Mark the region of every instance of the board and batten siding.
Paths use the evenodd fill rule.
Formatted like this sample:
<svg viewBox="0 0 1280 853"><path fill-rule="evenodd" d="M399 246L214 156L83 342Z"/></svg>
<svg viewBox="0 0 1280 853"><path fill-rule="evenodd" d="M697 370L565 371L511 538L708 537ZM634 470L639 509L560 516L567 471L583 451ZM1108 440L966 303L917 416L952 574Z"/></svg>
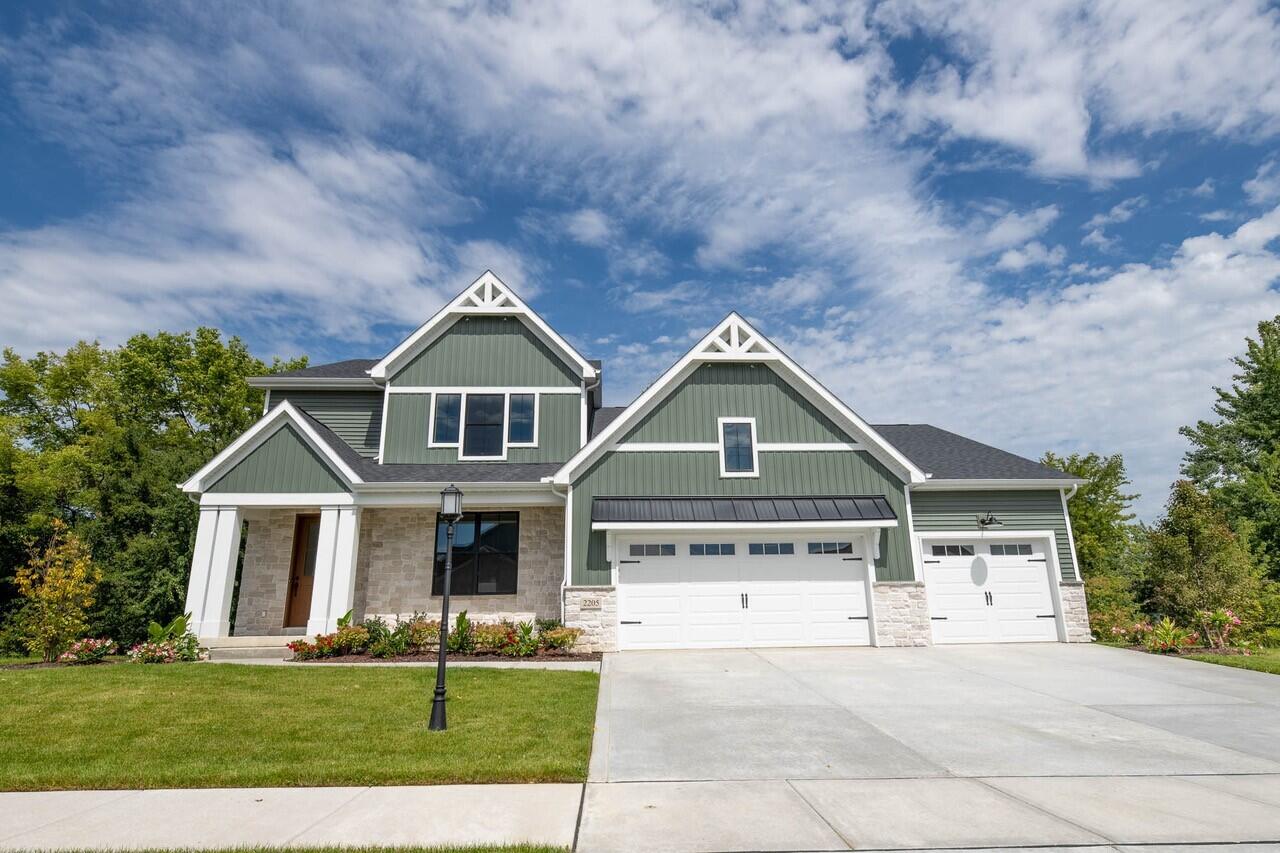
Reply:
<svg viewBox="0 0 1280 853"><path fill-rule="evenodd" d="M721 417L751 417L756 419L757 442L835 443L852 441L849 436L765 363L708 363L700 366L624 435L623 441L648 442L719 442L717 419Z"/></svg>
<svg viewBox="0 0 1280 853"><path fill-rule="evenodd" d="M604 532L591 532L591 503L595 496L662 496L883 495L893 509L900 524L884 533L876 572L879 580L912 580L913 574L902 481L865 451L825 451L763 452L759 455L759 478L721 478L717 452L607 452L573 482L572 537L573 547L572 584L577 585L610 584L611 569L606 556ZM689 441L693 438L679 435L679 440Z"/></svg>
<svg viewBox="0 0 1280 853"><path fill-rule="evenodd" d="M390 378L392 386L437 386L520 387L581 386L581 377L518 318L502 316L470 316L461 318Z"/></svg>
<svg viewBox="0 0 1280 853"><path fill-rule="evenodd" d="M428 447L431 395L399 393L389 395L387 417L386 444L383 459L384 463L449 463L458 461L459 450L454 447ZM522 463L567 461L578 448L580 438L581 396L573 394L541 394L538 403L537 448L509 447L506 461Z"/></svg>
<svg viewBox="0 0 1280 853"><path fill-rule="evenodd" d="M294 429L292 425L286 424L269 437L205 491L212 493L325 493L348 492L348 488L329 466Z"/></svg>
<svg viewBox="0 0 1280 853"><path fill-rule="evenodd" d="M286 400L332 430L363 457L372 458L377 456L380 436L384 394L381 390L367 391L331 390L315 391L277 389L271 392L269 403L272 408Z"/></svg>
<svg viewBox="0 0 1280 853"><path fill-rule="evenodd" d="M918 535L931 532L978 531L977 518L991 511L1002 524L1001 532L1025 530L1054 530L1057 555L1063 581L1075 581L1075 574L1061 493L1057 490L999 491L912 491L913 524Z"/></svg>

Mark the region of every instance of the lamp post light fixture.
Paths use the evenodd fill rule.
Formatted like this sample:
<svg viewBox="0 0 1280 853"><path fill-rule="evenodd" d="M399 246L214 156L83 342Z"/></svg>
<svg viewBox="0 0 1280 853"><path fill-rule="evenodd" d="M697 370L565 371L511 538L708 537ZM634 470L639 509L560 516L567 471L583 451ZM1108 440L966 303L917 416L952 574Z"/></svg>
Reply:
<svg viewBox="0 0 1280 853"><path fill-rule="evenodd" d="M462 492L452 484L441 491L440 517L446 521L446 545L441 618L439 632L437 673L429 725L431 731L443 731L447 728L446 713L446 690L445 681L452 565L452 554L455 525L462 515Z"/></svg>

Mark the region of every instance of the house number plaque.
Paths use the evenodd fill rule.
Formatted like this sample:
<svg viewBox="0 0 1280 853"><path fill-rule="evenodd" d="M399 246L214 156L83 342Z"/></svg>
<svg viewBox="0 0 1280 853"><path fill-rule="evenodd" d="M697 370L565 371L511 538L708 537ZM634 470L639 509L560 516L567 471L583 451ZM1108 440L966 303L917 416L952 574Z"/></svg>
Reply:
<svg viewBox="0 0 1280 853"><path fill-rule="evenodd" d="M602 606L601 598L597 597L584 597L581 600L580 608L584 610L599 610Z"/></svg>

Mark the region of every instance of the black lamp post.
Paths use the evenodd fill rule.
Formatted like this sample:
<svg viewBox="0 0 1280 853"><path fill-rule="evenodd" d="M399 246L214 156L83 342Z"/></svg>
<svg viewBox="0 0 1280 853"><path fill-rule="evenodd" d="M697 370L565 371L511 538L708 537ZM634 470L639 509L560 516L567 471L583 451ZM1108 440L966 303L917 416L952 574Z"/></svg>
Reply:
<svg viewBox="0 0 1280 853"><path fill-rule="evenodd" d="M441 618L440 622L437 673L429 726L431 731L442 731L447 728L446 715L446 688L445 684L446 662L449 622L449 603L451 587L452 553L455 525L462 515L462 492L451 484L441 492L440 516L446 521L446 547Z"/></svg>

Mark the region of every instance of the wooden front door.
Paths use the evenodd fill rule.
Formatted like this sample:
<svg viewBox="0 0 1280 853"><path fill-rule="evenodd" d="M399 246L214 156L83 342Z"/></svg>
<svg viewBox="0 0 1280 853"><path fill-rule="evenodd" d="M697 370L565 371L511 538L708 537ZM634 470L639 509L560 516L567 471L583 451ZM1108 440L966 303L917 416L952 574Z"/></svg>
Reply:
<svg viewBox="0 0 1280 853"><path fill-rule="evenodd" d="M320 515L299 515L296 520L291 563L291 573L286 603L284 627L306 627L310 612L320 524Z"/></svg>

